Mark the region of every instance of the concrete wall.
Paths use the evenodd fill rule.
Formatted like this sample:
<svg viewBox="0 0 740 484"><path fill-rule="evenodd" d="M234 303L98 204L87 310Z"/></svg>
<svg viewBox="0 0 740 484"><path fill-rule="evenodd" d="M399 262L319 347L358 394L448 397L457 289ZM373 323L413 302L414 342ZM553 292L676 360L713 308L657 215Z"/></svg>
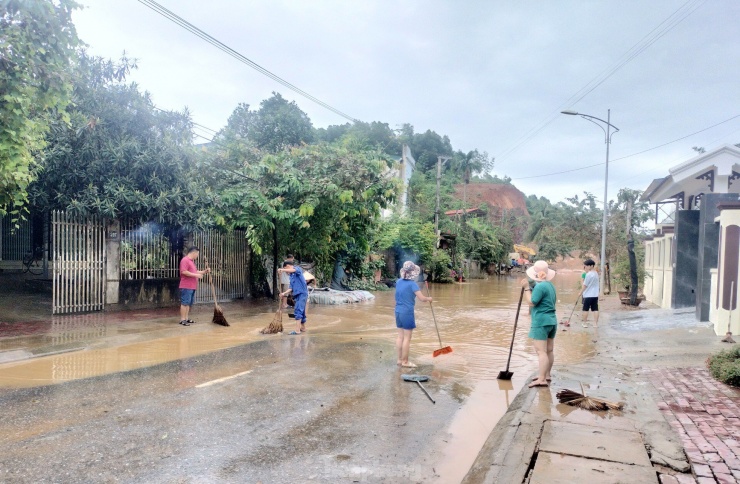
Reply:
<svg viewBox="0 0 740 484"><path fill-rule="evenodd" d="M123 280L119 281L118 305L109 305L108 309L134 309L160 307L170 307L179 306L179 279L146 279L142 280Z"/></svg>
<svg viewBox="0 0 740 484"><path fill-rule="evenodd" d="M466 259L462 261L466 269L464 271L469 279L481 279L485 278L487 274L481 264L479 260L470 260Z"/></svg>
<svg viewBox="0 0 740 484"><path fill-rule="evenodd" d="M682 210L677 213L675 228L675 235L673 239L673 260L672 264L673 274L673 280L670 307L676 309L696 306L696 290L698 259L699 210Z"/></svg>

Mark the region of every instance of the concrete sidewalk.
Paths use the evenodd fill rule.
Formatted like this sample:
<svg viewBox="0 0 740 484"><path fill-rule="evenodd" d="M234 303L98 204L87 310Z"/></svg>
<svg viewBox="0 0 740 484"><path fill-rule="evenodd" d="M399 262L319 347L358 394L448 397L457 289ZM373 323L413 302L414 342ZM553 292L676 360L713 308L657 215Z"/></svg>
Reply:
<svg viewBox="0 0 740 484"><path fill-rule="evenodd" d="M652 483L736 482L732 466L740 464L734 451L738 444L735 407L738 392L712 380L702 368L708 355L726 347L707 325L693 321L693 313L658 310L616 311L594 334L598 350L597 356L587 363L565 367L556 365L553 373L554 381L550 388L523 389L492 433L464 481L471 484L500 482L551 483L593 482L606 483ZM579 391L581 383L588 395L624 402L624 410L615 412L593 412L558 403L555 394L563 388ZM695 397L711 403L706 408L684 397L700 387L686 388L687 382L696 380L699 375L701 390ZM705 440L710 447L694 448L683 436L699 440L699 423L704 432L713 432ZM688 420L687 412L704 413L695 420ZM668 397L678 392L680 400L667 402ZM675 375L677 387L670 388L670 377ZM595 331L573 325L574 331ZM670 422L665 418L672 412L677 412Z"/></svg>

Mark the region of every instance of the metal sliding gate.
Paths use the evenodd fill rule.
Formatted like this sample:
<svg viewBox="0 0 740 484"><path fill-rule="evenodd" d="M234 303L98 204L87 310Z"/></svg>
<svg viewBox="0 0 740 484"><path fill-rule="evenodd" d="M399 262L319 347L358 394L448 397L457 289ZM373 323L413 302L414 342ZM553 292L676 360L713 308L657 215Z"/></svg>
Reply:
<svg viewBox="0 0 740 484"><path fill-rule="evenodd" d="M248 260L248 245L244 231L235 231L226 234L211 230L194 232L192 238L194 245L200 248L200 257L196 264L200 270L204 269L206 259L211 269L217 297L220 301L244 298L246 291L246 280ZM196 303L212 302L213 299L207 274L200 282L196 294Z"/></svg>
<svg viewBox="0 0 740 484"><path fill-rule="evenodd" d="M105 301L105 227L102 218L96 217L79 218L73 217L62 211L52 211L53 284L52 309L53 314L63 314L104 310Z"/></svg>

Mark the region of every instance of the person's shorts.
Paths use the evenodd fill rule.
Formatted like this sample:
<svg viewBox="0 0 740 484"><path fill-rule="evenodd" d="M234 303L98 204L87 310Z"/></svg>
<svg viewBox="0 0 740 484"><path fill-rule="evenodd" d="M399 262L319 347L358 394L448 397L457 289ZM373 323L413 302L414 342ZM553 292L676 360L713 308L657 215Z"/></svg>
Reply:
<svg viewBox="0 0 740 484"><path fill-rule="evenodd" d="M598 305L598 296L596 297L587 297L583 298L583 311L585 312L590 310L596 312L600 311L599 310Z"/></svg>
<svg viewBox="0 0 740 484"><path fill-rule="evenodd" d="M194 303L195 294L196 290L192 289L188 289L180 288L180 297L181 305L186 306L192 306Z"/></svg>
<svg viewBox="0 0 740 484"><path fill-rule="evenodd" d="M547 326L531 327L529 333L529 338L536 340L541 340L554 339L557 333L557 325L545 325Z"/></svg>
<svg viewBox="0 0 740 484"><path fill-rule="evenodd" d="M396 312L395 315L397 328L407 330L411 330L416 328L414 313L400 313Z"/></svg>

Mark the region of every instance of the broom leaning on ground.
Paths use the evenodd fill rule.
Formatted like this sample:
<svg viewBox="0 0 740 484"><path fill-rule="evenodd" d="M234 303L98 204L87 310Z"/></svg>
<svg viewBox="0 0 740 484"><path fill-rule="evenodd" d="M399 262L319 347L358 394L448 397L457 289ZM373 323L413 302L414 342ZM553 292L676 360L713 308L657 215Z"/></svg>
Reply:
<svg viewBox="0 0 740 484"><path fill-rule="evenodd" d="M214 303L214 313L212 321L215 324L226 326L230 326L230 325L225 318L223 312L217 302L216 298L215 287L213 282L213 278L206 258L204 255L204 261L207 271L208 269L209 281L211 287Z"/></svg>
<svg viewBox="0 0 740 484"><path fill-rule="evenodd" d="M275 334L283 332L282 315L282 299L278 299L279 306L280 306L276 313L271 322L268 326L259 331L262 334Z"/></svg>
<svg viewBox="0 0 740 484"><path fill-rule="evenodd" d="M561 390L556 396L560 403L564 403L573 406L577 406L584 409L604 411L609 410L621 410L623 407L623 402L615 403L602 399L594 397L590 397L586 395L582 383L581 386L582 394L568 389Z"/></svg>

